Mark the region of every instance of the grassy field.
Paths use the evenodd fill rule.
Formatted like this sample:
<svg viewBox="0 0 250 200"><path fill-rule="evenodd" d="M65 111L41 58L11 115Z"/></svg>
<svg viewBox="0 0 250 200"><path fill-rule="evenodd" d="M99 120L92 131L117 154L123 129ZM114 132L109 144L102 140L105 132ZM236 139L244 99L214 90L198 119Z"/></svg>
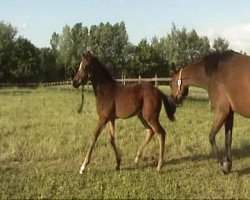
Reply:
<svg viewBox="0 0 250 200"><path fill-rule="evenodd" d="M235 117L233 141L233 170L231 174L225 175L221 172L220 167L211 153L211 149L208 140L208 135L213 119L213 112L209 110L208 102L205 97L187 99L182 106L177 109L176 115L177 121L173 123L168 120L162 109L160 120L167 132L165 160L164 165L160 173L156 171L158 155L158 140L155 136L150 144L144 161L140 162L139 168L135 167L134 160L137 149L145 137L145 131L136 117L125 120L117 120L116 126L117 134L117 143L123 153L121 171L115 171L115 157L107 136L107 129L100 135L93 153L91 163L83 174L79 176L78 171L87 149L92 132L96 125L98 117L95 110L94 98L92 92L86 90L83 111L80 115L76 112L81 102L81 92L39 88L37 89L0 89L0 199L22 199L26 198L39 199L45 198L62 199L76 198L87 199L97 199L101 198L108 199L144 199L148 198L163 199L186 198L245 199L250 197L250 139L249 135L250 129L249 120L237 115ZM222 130L217 137L219 146L224 149L224 134ZM202 93L202 91L196 89L191 91ZM167 92L167 88L160 88Z"/></svg>

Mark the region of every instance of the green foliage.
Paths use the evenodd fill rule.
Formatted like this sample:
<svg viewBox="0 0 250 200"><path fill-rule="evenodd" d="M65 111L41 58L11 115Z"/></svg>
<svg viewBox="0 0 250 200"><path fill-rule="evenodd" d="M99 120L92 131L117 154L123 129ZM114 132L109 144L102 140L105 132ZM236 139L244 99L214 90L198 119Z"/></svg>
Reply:
<svg viewBox="0 0 250 200"><path fill-rule="evenodd" d="M199 37L195 30L191 30L193 31L187 32L186 28L182 28L182 30L178 30L174 23L170 35L169 33L165 39L166 49L166 54L167 58L169 61L169 63L172 63L177 66L180 66L184 64L188 61L192 61L196 59L205 55L210 52L210 47L209 42L207 37Z"/></svg>
<svg viewBox="0 0 250 200"><path fill-rule="evenodd" d="M30 42L26 39L20 37L15 41L14 45L15 47L14 49L15 51L14 55L15 65L12 66L10 72L11 76L14 80L14 82L36 82L40 77L39 78L40 70L40 59L39 55L40 53L38 49Z"/></svg>
<svg viewBox="0 0 250 200"><path fill-rule="evenodd" d="M158 38L154 36L150 42L143 39L136 45L130 43L128 39L125 23L122 21L113 25L108 22L97 25L93 25L89 28L80 23L76 23L71 28L68 24L64 26L61 33L53 33L50 40L51 49L46 48L38 49L26 38L15 38L17 31L11 24L0 22L0 82L24 82L53 81L71 79L76 68L78 67L82 54L88 50L94 52L98 57L110 70L117 79L122 76L131 77L153 77L156 75L163 77L169 76L173 70L173 66L180 66L203 56L207 54L211 51L224 51L228 49L229 43L224 39L219 37L215 40L211 49L207 36L199 36L195 30L188 31L185 27L179 29L173 24L171 32L164 37Z"/></svg>
<svg viewBox="0 0 250 200"><path fill-rule="evenodd" d="M214 51L223 52L227 50L229 46L229 42L223 38L220 37L216 37L218 38L214 39L213 48Z"/></svg>
<svg viewBox="0 0 250 200"><path fill-rule="evenodd" d="M189 93L191 97L185 101L182 106L177 108L176 116L177 122L169 122L164 111L161 112L160 121L167 132L164 165L160 174L156 170L158 155L158 140L156 134L150 143L144 160L139 163L139 167L135 168L134 161L136 151L143 140L146 133L138 117L116 121L116 130L117 144L123 152L121 168L119 172L115 171L115 156L107 136L109 127L106 127L98 139L91 161L83 175L79 175L78 171L89 144L92 133L98 121L93 92L86 89L84 106L82 114L76 113L81 97L80 91L65 91L54 89L39 88L34 90L28 89L1 89L0 94L1 102L0 121L0 199L208 199L248 199L250 194L250 159L249 155L250 145L249 133L250 129L248 119L236 115L234 124L233 151L233 170L231 174L225 176L220 169L220 165L211 153L211 147L208 140L208 134L212 125L214 113L209 111L207 98L193 98L194 93L204 94L203 90L191 88ZM217 136L218 145L222 150L224 146L224 130L222 129ZM168 87L159 88L166 93Z"/></svg>
<svg viewBox="0 0 250 200"><path fill-rule="evenodd" d="M156 72L157 63L156 62L156 56L154 50L148 43L146 39L142 39L136 47L135 50L134 57L132 60L132 64L134 75L138 76L140 75L144 77L152 77L156 74L153 73Z"/></svg>
<svg viewBox="0 0 250 200"><path fill-rule="evenodd" d="M14 41L15 37L17 33L17 29L12 26L11 24L7 23L5 23L1 21L0 24L0 81L6 81L6 79L10 76L9 74L9 70L13 64L12 55L13 57Z"/></svg>
<svg viewBox="0 0 250 200"><path fill-rule="evenodd" d="M61 68L58 68L56 60L55 51L52 50L54 49L47 48L43 48L40 50L41 68L41 81L44 82L52 82L56 80L60 80L60 75L62 72L62 70L60 74L60 69Z"/></svg>
<svg viewBox="0 0 250 200"><path fill-rule="evenodd" d="M10 24L5 23L0 21L0 82L36 82L40 80L40 62L41 64L40 57L40 53L39 49L34 46L31 42L24 38L20 37L16 39L17 30Z"/></svg>
<svg viewBox="0 0 250 200"><path fill-rule="evenodd" d="M122 22L121 23L117 23L113 25L109 23L103 24L102 22L99 26L93 25L95 26L91 26L90 30L89 41L90 41L89 46L92 51L98 55L102 62L103 62L112 70L116 77L117 75L118 77L119 71L122 71L122 68L126 68L126 50L125 50L128 44L128 36L126 30L125 24L126 23Z"/></svg>

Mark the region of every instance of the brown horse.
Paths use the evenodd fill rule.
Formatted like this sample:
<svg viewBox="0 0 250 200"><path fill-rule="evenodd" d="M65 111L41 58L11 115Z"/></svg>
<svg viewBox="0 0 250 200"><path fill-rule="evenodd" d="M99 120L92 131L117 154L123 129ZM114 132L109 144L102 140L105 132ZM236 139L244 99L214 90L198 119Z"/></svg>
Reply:
<svg viewBox="0 0 250 200"><path fill-rule="evenodd" d="M157 170L161 169L163 163L163 159L165 142L165 131L159 122L159 114L161 109L162 101L163 101L168 118L172 121L174 120L175 104L171 102L169 98L151 84L149 83L145 83L126 85L126 86L116 81L110 74L105 66L99 62L99 60L89 52L82 58L78 71L73 80L73 87L78 88L81 84L85 84L87 80L91 80L96 100L96 106L99 117L99 122L93 134L91 142L85 158L80 170L80 175L83 172L88 163L89 163L93 148L98 137L107 122L109 122L110 130L109 138L115 153L117 165L116 166L116 170L120 169L121 156L115 142L115 118L128 118L137 115L147 130L147 134L145 139L138 151L134 162L137 164L145 148L154 134L155 132L159 137L159 141L160 149Z"/></svg>
<svg viewBox="0 0 250 200"><path fill-rule="evenodd" d="M234 111L245 117L250 117L250 87L249 83L250 79L250 57L233 51L227 51L223 53L213 53L204 57L204 58L197 61L192 64L188 64L183 68L175 72L172 78L171 85L171 95L177 104L183 99L183 94L187 92L188 86L197 86L206 89L208 93L211 105L215 110L215 116L211 132L210 131L209 140L212 146L213 151L222 165L222 169L224 173L228 173L231 171L232 163L232 155L231 150L232 134ZM223 123L225 127L225 138L226 156L223 160L219 153L215 138Z"/></svg>

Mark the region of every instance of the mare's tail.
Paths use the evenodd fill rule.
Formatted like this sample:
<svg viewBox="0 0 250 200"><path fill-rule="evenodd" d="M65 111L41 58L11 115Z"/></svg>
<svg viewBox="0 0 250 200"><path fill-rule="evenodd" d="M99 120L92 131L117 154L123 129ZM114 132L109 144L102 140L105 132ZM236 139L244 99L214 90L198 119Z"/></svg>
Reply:
<svg viewBox="0 0 250 200"><path fill-rule="evenodd" d="M162 92L159 90L160 95L164 104L165 110L169 119L171 120L169 121L175 121L175 117L174 114L176 110L176 106L174 102L170 97L166 95Z"/></svg>

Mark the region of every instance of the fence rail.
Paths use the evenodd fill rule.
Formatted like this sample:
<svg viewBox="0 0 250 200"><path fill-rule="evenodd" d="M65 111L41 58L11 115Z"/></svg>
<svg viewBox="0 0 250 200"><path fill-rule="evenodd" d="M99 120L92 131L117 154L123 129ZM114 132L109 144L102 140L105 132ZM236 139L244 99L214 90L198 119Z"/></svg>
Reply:
<svg viewBox="0 0 250 200"><path fill-rule="evenodd" d="M59 82L40 83L34 83L20 84L0 83L0 89L3 88L14 87L33 88L41 86L43 87L47 87L52 89L67 90L71 90L69 91L75 90L72 86L72 81L57 81ZM134 82L138 82L136 83L143 82L150 82L154 83L154 84L157 88L160 82L162 83L169 84L169 83L171 80L171 78L160 78L156 77L152 78L142 78L138 77L140 78L128 79L115 79L119 82L121 82L124 84ZM208 99L208 95L207 92L202 92L193 91L189 92L189 98L195 98ZM89 86L89 84L87 84L86 90L91 90Z"/></svg>
<svg viewBox="0 0 250 200"><path fill-rule="evenodd" d="M65 86L72 85L72 81L59 81L57 82L39 83L28 83L24 84L16 83L0 83L0 88L11 87L35 87L42 86L46 87L61 86ZM169 83L171 80L171 78L158 78L157 76L153 78L144 78L138 77L140 78L135 78L115 79L119 82L121 82L124 84L134 82L139 82L137 83L144 82L154 82L155 86L158 86L160 82L162 82Z"/></svg>
<svg viewBox="0 0 250 200"><path fill-rule="evenodd" d="M68 85L72 85L72 81L59 81L61 82L56 82L42 83L40 85L45 87L56 86L63 86L61 85L65 86Z"/></svg>

